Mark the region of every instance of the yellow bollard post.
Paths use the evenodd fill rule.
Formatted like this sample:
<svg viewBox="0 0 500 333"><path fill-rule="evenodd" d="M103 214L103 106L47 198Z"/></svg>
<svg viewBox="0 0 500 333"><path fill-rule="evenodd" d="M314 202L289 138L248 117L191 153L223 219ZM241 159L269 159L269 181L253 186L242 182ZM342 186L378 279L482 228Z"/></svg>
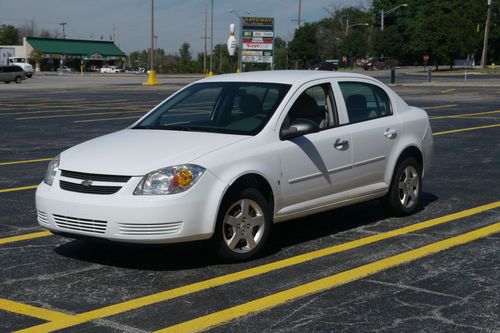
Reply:
<svg viewBox="0 0 500 333"><path fill-rule="evenodd" d="M156 72L154 70L150 70L148 76L148 80L142 84L148 86L158 85L160 84L156 79Z"/></svg>

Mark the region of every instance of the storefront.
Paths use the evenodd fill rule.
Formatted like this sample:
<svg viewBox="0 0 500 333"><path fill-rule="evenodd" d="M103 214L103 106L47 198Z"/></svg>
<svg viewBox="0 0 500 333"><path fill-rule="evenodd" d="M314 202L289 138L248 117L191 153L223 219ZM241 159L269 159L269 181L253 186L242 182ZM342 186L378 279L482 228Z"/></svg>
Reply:
<svg viewBox="0 0 500 333"><path fill-rule="evenodd" d="M30 37L24 37L22 46L10 46L15 49L15 57L26 57L38 68L42 71L55 71L63 65L79 71L81 65L87 71L93 68L99 68L108 65L113 65L122 66L125 61L126 54L117 47L113 41L80 40L72 39L61 39Z"/></svg>

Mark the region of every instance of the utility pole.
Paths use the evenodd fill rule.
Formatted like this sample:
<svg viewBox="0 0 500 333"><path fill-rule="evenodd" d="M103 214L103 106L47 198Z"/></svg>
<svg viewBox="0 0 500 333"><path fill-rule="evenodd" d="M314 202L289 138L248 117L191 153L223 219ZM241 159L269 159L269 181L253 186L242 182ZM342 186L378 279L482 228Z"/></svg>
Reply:
<svg viewBox="0 0 500 333"><path fill-rule="evenodd" d="M489 31L491 16L491 1L493 0L488 0L487 19L486 17L485 29L482 55L480 65L481 68L485 68L487 66L486 61L487 63L487 51L488 47Z"/></svg>
<svg viewBox="0 0 500 333"><path fill-rule="evenodd" d="M115 25L113 22L112 29L113 33L112 34L112 38L114 42L116 40L115 36L116 38L115 31Z"/></svg>
<svg viewBox="0 0 500 333"><path fill-rule="evenodd" d="M213 13L214 5L214 0L211 0L211 28L210 47L210 52L211 50L210 57L210 67L209 76L213 76L214 75L213 70L213 27L214 11Z"/></svg>
<svg viewBox="0 0 500 333"><path fill-rule="evenodd" d="M298 9L298 14L297 25L297 29L299 29L301 25L301 0L299 0Z"/></svg>
<svg viewBox="0 0 500 333"><path fill-rule="evenodd" d="M63 39L66 39L65 29L65 25L68 23L65 22L61 22L63 23L58 23L62 26L63 34Z"/></svg>

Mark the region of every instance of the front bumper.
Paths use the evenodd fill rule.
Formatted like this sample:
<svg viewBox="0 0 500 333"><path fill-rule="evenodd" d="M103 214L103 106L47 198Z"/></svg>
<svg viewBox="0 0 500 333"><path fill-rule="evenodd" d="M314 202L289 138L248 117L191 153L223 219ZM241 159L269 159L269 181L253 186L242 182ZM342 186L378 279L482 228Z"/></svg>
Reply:
<svg viewBox="0 0 500 333"><path fill-rule="evenodd" d="M132 177L116 194L106 195L80 193L62 190L59 185L59 176L57 174L52 187L42 182L36 192L36 207L38 215L38 221L41 226L57 233L72 234L106 239L119 242L151 244L160 243L172 243L204 239L210 238L214 231L220 199L225 188L225 184L207 170L195 185L190 189L181 193L168 195L146 196L133 195L134 190L142 177Z"/></svg>

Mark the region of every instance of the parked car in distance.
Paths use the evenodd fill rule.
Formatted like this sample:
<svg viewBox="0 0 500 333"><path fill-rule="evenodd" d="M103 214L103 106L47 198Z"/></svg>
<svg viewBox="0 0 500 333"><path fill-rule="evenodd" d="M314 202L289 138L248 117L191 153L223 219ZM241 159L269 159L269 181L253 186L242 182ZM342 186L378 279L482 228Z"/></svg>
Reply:
<svg viewBox="0 0 500 333"><path fill-rule="evenodd" d="M88 71L93 72L100 72L100 68L97 66L90 66L88 70Z"/></svg>
<svg viewBox="0 0 500 333"><path fill-rule="evenodd" d="M65 73L71 73L75 71L71 68L67 66L62 66L57 69L58 72Z"/></svg>
<svg viewBox="0 0 500 333"><path fill-rule="evenodd" d="M310 68L313 70L320 70L333 71L337 71L338 69L338 65L332 62L321 62L317 64L316 64Z"/></svg>
<svg viewBox="0 0 500 333"><path fill-rule="evenodd" d="M45 179L36 190L36 206L39 224L54 233L76 238L91 238L130 243L172 243L207 239L213 251L226 260L239 261L255 257L268 244L272 224L373 199L382 199L383 205L392 215L408 215L417 211L422 194L422 178L430 167L433 141L427 113L421 109L409 106L391 89L376 79L360 74L313 71L267 71L213 76L191 84L172 95L128 128L82 143L63 152L50 162Z"/></svg>
<svg viewBox="0 0 500 333"><path fill-rule="evenodd" d="M7 84L13 81L14 82L18 84L22 83L22 81L26 79L26 74L24 70L19 66L12 65L10 66L0 66L0 82L2 81L6 83Z"/></svg>
<svg viewBox="0 0 500 333"><path fill-rule="evenodd" d="M121 72L121 69L119 67L115 66L109 66L107 67L103 67L100 69L100 73L117 73Z"/></svg>

